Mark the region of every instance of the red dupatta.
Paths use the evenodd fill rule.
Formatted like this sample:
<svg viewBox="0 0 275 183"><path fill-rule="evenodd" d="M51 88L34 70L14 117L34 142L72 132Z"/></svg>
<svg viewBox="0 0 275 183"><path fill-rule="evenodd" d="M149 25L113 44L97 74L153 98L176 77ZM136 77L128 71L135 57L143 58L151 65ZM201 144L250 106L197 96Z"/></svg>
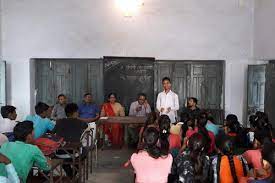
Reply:
<svg viewBox="0 0 275 183"><path fill-rule="evenodd" d="M117 123L113 123L111 124L104 124L103 129L104 127L104 133L107 135L113 146L121 147L123 143L123 129L121 125L122 124ZM104 111L106 116L112 117L116 116L112 106L110 103L105 103L103 106Z"/></svg>
<svg viewBox="0 0 275 183"><path fill-rule="evenodd" d="M105 113L106 116L111 116L109 117L113 116L116 116L114 111L110 103L105 103L103 106Z"/></svg>

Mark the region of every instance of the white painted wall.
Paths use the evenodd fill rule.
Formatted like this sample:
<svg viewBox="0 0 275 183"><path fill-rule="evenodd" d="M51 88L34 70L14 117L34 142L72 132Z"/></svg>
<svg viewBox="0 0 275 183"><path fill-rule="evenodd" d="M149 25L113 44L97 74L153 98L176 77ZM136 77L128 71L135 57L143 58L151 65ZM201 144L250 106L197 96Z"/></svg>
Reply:
<svg viewBox="0 0 275 183"><path fill-rule="evenodd" d="M255 13L254 18L255 16L254 31L254 40L255 38L254 45L254 52L255 58L268 60L275 59L275 43L274 39L275 35L275 23L274 19L275 15L275 1L273 0L258 0L256 1L255 2Z"/></svg>
<svg viewBox="0 0 275 183"><path fill-rule="evenodd" d="M241 7L238 0L172 0L168 1L158 0L144 0L144 5L136 16L126 19L114 5L114 0L26 0L2 0L3 15L2 20L2 46L3 58L9 63L8 92L8 102L18 107L19 119L29 113L33 105L30 101L34 91L32 73L29 62L30 58L96 58L104 56L142 56L155 57L159 59L191 60L202 59L209 59L226 60L225 103L225 109L227 113L236 113L242 120L246 102L246 71L248 63L252 63L253 49L253 1L245 1Z"/></svg>

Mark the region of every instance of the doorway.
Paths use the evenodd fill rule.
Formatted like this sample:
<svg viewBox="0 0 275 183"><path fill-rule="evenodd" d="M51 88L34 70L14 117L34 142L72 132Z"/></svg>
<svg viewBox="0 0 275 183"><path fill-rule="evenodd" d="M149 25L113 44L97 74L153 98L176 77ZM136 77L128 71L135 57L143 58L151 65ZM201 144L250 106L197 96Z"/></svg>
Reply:
<svg viewBox="0 0 275 183"><path fill-rule="evenodd" d="M275 95L274 97L275 89L275 61L271 61L267 64L259 65L249 65L248 70L248 95L247 111L248 117L258 111L266 112L268 114L269 118L270 121L273 126L275 125L275 115L274 111L275 105Z"/></svg>

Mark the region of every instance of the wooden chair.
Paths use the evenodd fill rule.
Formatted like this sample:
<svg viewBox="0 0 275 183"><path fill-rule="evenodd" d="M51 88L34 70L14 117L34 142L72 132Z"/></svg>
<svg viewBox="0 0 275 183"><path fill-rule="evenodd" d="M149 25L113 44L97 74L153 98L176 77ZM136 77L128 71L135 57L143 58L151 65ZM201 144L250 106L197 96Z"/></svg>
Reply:
<svg viewBox="0 0 275 183"><path fill-rule="evenodd" d="M62 172L62 168L63 160L57 159L52 159L51 162L51 168L49 172L45 172L39 169L38 167L34 166L32 169L33 172L35 172L28 182L30 183L34 182L36 183L41 182L41 179L44 180L42 179L46 180L42 182L58 183L63 182L64 178ZM60 175L56 176L54 175L54 173L58 173Z"/></svg>
<svg viewBox="0 0 275 183"><path fill-rule="evenodd" d="M82 143L84 142L84 144L82 144L85 148L88 152L87 160L85 166L87 167L86 170L86 179L88 179L89 170L87 169L90 169L90 173L92 173L93 165L93 150L95 150L95 159L97 164L97 157L98 153L97 148L97 140L93 138L94 136L94 128L88 128L83 134L81 138Z"/></svg>
<svg viewBox="0 0 275 183"><path fill-rule="evenodd" d="M64 158L64 160L63 164L66 164L71 166L73 171L73 175L74 175L71 181L72 182L74 183L75 182L85 183L87 175L86 170L88 168L87 165L86 160L87 162L87 154L83 152L84 147L83 147L81 142L77 143L67 143L63 146L58 149L64 151L68 158Z"/></svg>

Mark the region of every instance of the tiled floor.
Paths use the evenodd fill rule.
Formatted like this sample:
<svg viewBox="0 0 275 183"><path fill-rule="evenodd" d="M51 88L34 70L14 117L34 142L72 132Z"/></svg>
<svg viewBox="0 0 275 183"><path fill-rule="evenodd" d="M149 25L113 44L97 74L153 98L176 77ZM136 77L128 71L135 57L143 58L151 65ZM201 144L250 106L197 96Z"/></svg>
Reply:
<svg viewBox="0 0 275 183"><path fill-rule="evenodd" d="M123 165L130 157L133 152L133 150L123 149L121 150L102 150L104 151L99 150L98 155L98 167L93 168L93 172L89 177L89 183L130 183L134 182L133 179L134 181L132 170L128 168L124 168Z"/></svg>

